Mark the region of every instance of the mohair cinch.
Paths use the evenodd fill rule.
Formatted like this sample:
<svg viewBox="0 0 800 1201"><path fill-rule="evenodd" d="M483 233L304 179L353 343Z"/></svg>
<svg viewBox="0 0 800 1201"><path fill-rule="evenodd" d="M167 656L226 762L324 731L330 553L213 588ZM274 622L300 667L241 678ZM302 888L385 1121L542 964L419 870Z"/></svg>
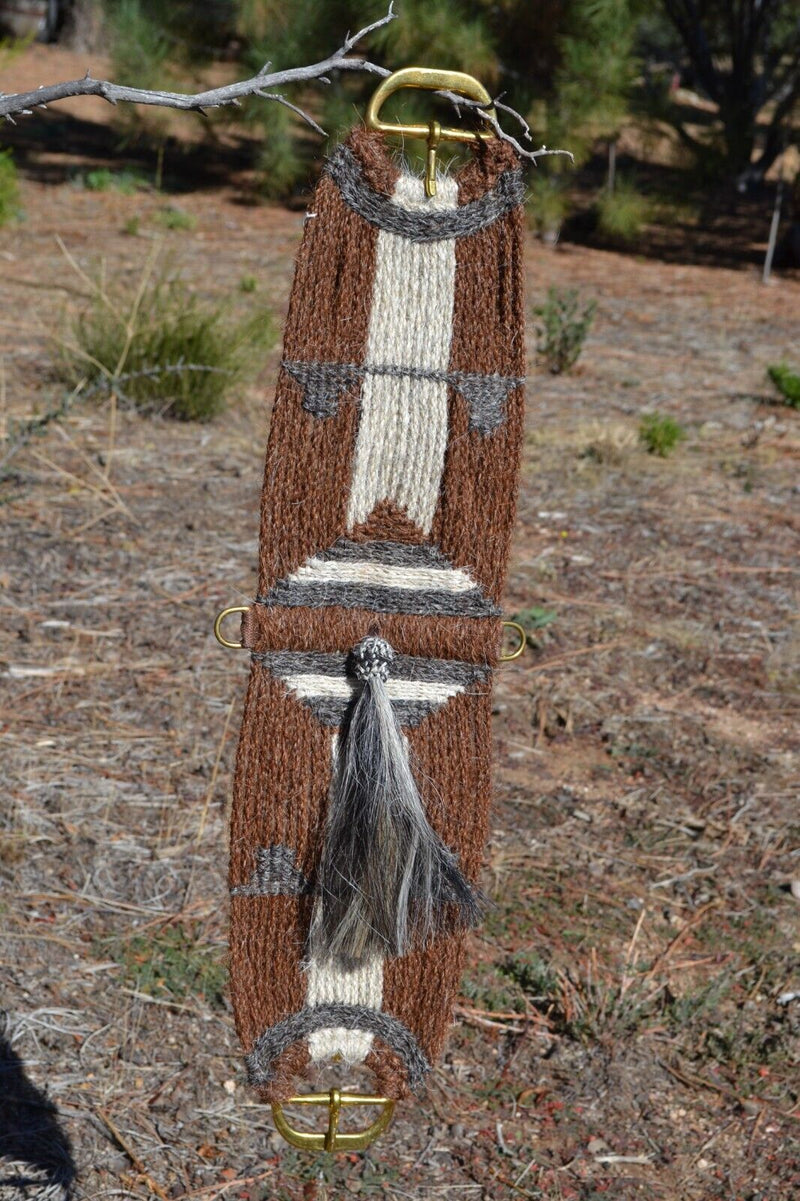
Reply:
<svg viewBox="0 0 800 1201"><path fill-rule="evenodd" d="M491 675L499 650L502 595L514 513L523 412L522 188L518 161L509 145L496 139L475 145L471 161L454 175L439 177L436 198L425 198L421 181L397 164L380 134L358 130L334 153L320 180L298 254L267 450L262 501L258 592L242 626L252 664L237 756L231 822L231 989L235 1016L254 1084L265 1099L285 1099L309 1065L338 1057L370 1067L383 1094L397 1098L418 1085L441 1052L464 962L466 929L475 918L491 791Z"/></svg>

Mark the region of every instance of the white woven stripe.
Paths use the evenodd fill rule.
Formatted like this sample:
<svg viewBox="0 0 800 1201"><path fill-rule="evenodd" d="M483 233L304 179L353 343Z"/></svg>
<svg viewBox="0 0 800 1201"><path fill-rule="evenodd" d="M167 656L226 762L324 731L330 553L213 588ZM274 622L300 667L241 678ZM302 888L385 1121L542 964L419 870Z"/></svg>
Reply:
<svg viewBox="0 0 800 1201"><path fill-rule="evenodd" d="M294 673L280 676L284 683L300 698L332 698L347 699L352 696L355 685L346 678L312 673ZM403 680L389 678L386 687L390 700L426 701L441 704L453 696L465 691L462 683Z"/></svg>
<svg viewBox="0 0 800 1201"><path fill-rule="evenodd" d="M310 1006L338 1002L380 1009L382 997L382 959L376 958L350 971L325 964L320 966L313 959L309 962L306 1004ZM309 1051L314 1061L328 1058L338 1053L348 1062L360 1062L371 1049L373 1033L333 1027L324 1029L309 1035Z"/></svg>
<svg viewBox="0 0 800 1201"><path fill-rule="evenodd" d="M397 503L426 534L430 530L437 505L447 439L447 386L445 382L367 373L362 382L361 407L347 520L349 528L365 520L379 501L389 499ZM367 366L403 366L443 372L449 368L455 269L454 241L417 244L381 230L378 239L366 359ZM368 563L333 563L312 559L293 575L294 581L342 582L458 592L471 590L475 584L466 574L454 569L399 568ZM350 972L311 960L308 964L307 1005L339 1001L381 1009L383 980L382 959L376 959ZM372 1046L372 1034L329 1027L308 1037L311 1060L324 1060L338 1054L347 1062L362 1061ZM453 180L439 179L436 198L425 199L422 181L409 175L400 175L393 198L404 207L416 209L455 208L458 190ZM345 679L313 674L292 674L283 680L298 696L349 698L353 686ZM444 701L463 690L463 685L389 679L387 687L391 699ZM334 736L332 747L335 768L338 739Z"/></svg>
<svg viewBox="0 0 800 1201"><path fill-rule="evenodd" d="M394 501L424 533L429 533L437 504L447 439L447 384L441 381L367 373L362 383L361 408L347 518L349 528L367 519L376 504L385 498ZM378 237L366 356L366 366L396 366L442 372L449 369L455 274L455 240L417 243L380 229ZM402 207L421 210L456 208L457 192L455 181L445 177L437 179L437 197L425 199L422 179L401 174L392 199Z"/></svg>
<svg viewBox="0 0 800 1201"><path fill-rule="evenodd" d="M382 587L455 593L471 591L476 587L475 581L463 570L450 568L396 566L364 561L350 561L338 562L311 558L288 577L289 581L303 583L339 583L364 584Z"/></svg>
<svg viewBox="0 0 800 1201"><path fill-rule="evenodd" d="M320 966L312 957L307 964L307 981L306 1002L308 1006L337 1002L360 1005L381 1010L383 979L383 960L377 957L352 970L336 968L329 963ZM372 1032L348 1030L332 1026L309 1035L309 1052L313 1061L318 1062L339 1055L348 1063L362 1062L372 1047L373 1037ZM338 735L334 734L332 741L332 757L335 778L338 747Z"/></svg>

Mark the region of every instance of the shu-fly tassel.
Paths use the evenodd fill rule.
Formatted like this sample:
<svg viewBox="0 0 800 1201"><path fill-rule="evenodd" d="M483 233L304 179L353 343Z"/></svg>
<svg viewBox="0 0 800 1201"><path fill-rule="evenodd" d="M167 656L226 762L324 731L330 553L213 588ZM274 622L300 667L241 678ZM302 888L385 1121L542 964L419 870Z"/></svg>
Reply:
<svg viewBox="0 0 800 1201"><path fill-rule="evenodd" d="M402 955L412 948L423 946L438 932L475 924L481 917L481 897L460 872L456 856L431 829L411 768L407 743L395 717L386 685L395 650L382 637L368 636L352 650L353 669L363 686L340 742L337 774L332 794L323 851L318 874L318 899L310 939L315 958L332 958L352 965L374 955Z"/></svg>

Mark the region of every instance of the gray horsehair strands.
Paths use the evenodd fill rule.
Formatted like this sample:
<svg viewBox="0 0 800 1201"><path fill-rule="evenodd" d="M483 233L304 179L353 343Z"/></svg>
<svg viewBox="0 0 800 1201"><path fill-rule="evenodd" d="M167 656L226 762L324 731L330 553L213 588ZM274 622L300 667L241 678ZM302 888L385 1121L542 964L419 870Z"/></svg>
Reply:
<svg viewBox="0 0 800 1201"><path fill-rule="evenodd" d="M352 650L356 673L363 683L340 748L340 762L332 797L318 881L318 899L311 931L311 953L317 960L334 959L346 964L358 964L372 954L403 954L413 947L425 945L433 935L447 927L448 905L455 905L460 925L473 925L480 917L480 899L459 869L457 859L432 830L411 769L407 744L399 727L386 688L394 652L388 641L369 635Z"/></svg>

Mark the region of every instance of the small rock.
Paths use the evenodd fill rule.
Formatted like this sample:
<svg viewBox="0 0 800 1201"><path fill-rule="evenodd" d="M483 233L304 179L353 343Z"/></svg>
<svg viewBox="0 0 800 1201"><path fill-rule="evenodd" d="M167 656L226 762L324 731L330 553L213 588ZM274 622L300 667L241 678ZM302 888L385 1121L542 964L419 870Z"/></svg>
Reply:
<svg viewBox="0 0 800 1201"><path fill-rule="evenodd" d="M790 889L791 893L794 898L800 900L800 880L794 880L791 882Z"/></svg>

